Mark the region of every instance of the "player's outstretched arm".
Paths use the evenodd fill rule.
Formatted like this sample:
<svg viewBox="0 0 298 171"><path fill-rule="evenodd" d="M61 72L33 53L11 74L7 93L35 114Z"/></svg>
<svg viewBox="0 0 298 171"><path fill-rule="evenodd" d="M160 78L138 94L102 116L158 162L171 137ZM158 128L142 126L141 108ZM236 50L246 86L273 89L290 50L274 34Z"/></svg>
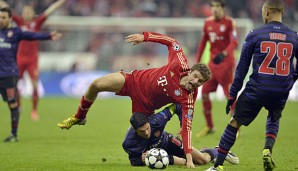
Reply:
<svg viewBox="0 0 298 171"><path fill-rule="evenodd" d="M144 42L144 35L142 34L132 34L126 37L125 38L125 42L130 43L132 43L134 45L140 44L140 43Z"/></svg>
<svg viewBox="0 0 298 171"><path fill-rule="evenodd" d="M43 14L46 16L49 16L50 15L65 3L66 0L59 0L57 1L51 5L45 10Z"/></svg>

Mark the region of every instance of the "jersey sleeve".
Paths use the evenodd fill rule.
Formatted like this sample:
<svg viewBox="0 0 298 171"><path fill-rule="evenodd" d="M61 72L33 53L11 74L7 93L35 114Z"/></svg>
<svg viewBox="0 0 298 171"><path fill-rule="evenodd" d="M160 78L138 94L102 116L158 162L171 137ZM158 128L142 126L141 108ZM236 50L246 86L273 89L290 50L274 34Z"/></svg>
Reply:
<svg viewBox="0 0 298 171"><path fill-rule="evenodd" d="M132 166L143 166L144 164L142 160L142 151L143 147L138 144L136 140L135 141L133 134L134 134L134 130L133 132L132 128L129 128L127 132L124 140L122 144L122 146L124 150L128 155L128 157Z"/></svg>
<svg viewBox="0 0 298 171"><path fill-rule="evenodd" d="M224 51L226 51L227 54L229 54L233 53L233 50L237 47L238 43L237 32L237 28L235 20L231 19L230 29L231 28L229 31L229 38L230 42L227 47L226 47Z"/></svg>
<svg viewBox="0 0 298 171"><path fill-rule="evenodd" d="M240 58L239 62L237 66L233 82L230 89L230 96L233 97L237 97L238 92L240 91L243 85L243 82L248 71L251 61L254 51L254 46L255 42L253 34L253 31L251 31L247 36L243 44Z"/></svg>
<svg viewBox="0 0 298 171"><path fill-rule="evenodd" d="M185 154L190 153L191 155L192 151L192 124L194 109L194 103L196 99L197 91L197 90L188 95L187 102L183 104L182 105L182 127L181 132L183 145Z"/></svg>
<svg viewBox="0 0 298 171"><path fill-rule="evenodd" d="M153 125L155 127L161 129L159 130L163 130L165 127L167 123L172 117L173 115L168 108L165 108L165 109L153 115L150 115L148 118L149 121L150 119L150 125Z"/></svg>
<svg viewBox="0 0 298 171"><path fill-rule="evenodd" d="M23 21L22 17L16 15L12 15L12 18L13 20L17 25L19 27L22 25Z"/></svg>
<svg viewBox="0 0 298 171"><path fill-rule="evenodd" d="M201 61L202 55L206 46L206 44L208 40L208 36L206 30L206 23L205 21L204 27L202 33L202 37L200 42L198 46L196 61L198 63Z"/></svg>
<svg viewBox="0 0 298 171"><path fill-rule="evenodd" d="M40 15L35 19L36 23L36 27L37 27L41 28L42 24L46 21L47 18L46 15L42 14Z"/></svg>
<svg viewBox="0 0 298 171"><path fill-rule="evenodd" d="M167 46L168 48L169 53L168 58L168 62L170 62L178 58L186 58L179 43L174 39L170 37L157 33L149 32L145 32L143 33L144 37L144 41L147 42L156 42Z"/></svg>
<svg viewBox="0 0 298 171"><path fill-rule="evenodd" d="M21 40L50 40L51 38L51 37L50 33L36 32L21 31L20 41Z"/></svg>

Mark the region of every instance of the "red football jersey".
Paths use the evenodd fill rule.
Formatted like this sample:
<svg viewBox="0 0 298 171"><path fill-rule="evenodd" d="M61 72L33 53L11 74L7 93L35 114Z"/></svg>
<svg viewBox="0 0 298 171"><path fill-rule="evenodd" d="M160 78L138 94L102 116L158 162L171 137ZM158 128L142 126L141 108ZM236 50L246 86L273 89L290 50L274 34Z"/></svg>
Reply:
<svg viewBox="0 0 298 171"><path fill-rule="evenodd" d="M217 20L212 16L208 17L205 21L203 30L202 34L202 38L198 48L197 62L200 62L202 55L203 52L205 48L206 42L209 41L211 47L210 51L211 51L210 61L209 65L217 65L212 62L216 55L218 55L224 51L228 52L226 57L223 61L222 64L227 63L234 62L234 50L238 44L237 35L236 23L235 22L231 17L225 16L221 19Z"/></svg>
<svg viewBox="0 0 298 171"><path fill-rule="evenodd" d="M39 41L28 41L22 40L19 45L18 49L17 58L18 63L29 60L32 61L37 61L39 50ZM45 15L41 15L37 17L30 22L27 22L21 17L13 15L13 19L20 28L24 31L37 32L41 30L42 25L45 21L47 17Z"/></svg>
<svg viewBox="0 0 298 171"><path fill-rule="evenodd" d="M176 103L181 104L183 112L182 115L182 135L183 145L185 153L192 153L192 121L195 103L198 89L196 89L192 92L189 92L180 85L180 79L191 71L187 63L187 59L183 52L183 51L179 44L175 39L156 33L144 32L144 40L147 41L160 43L166 45L169 51L168 58L168 64L160 68L156 68L144 70L137 70L127 74L126 77L132 81L127 84L128 90L132 100L132 112L142 112L148 115L153 114L155 110L161 108L161 107L170 103ZM119 92L118 95L128 95L123 92Z"/></svg>

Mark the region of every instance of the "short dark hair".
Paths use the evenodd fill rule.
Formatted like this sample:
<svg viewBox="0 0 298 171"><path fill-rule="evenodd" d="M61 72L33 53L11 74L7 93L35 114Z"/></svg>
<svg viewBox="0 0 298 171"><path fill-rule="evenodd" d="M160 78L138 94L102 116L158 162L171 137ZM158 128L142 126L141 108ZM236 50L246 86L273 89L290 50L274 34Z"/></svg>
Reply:
<svg viewBox="0 0 298 171"><path fill-rule="evenodd" d="M144 116L146 115L140 112L136 112L134 113L133 113L130 119L130 122L132 126L135 130L144 125L149 122L148 121L148 120L146 116Z"/></svg>
<svg viewBox="0 0 298 171"><path fill-rule="evenodd" d="M2 12L7 12L10 19L12 16L12 12L10 8L6 7L2 8L0 10Z"/></svg>
<svg viewBox="0 0 298 171"><path fill-rule="evenodd" d="M198 64L194 64L191 68L191 72L196 71L196 70L199 71L204 78L205 80L205 82L209 80L211 78L212 74L209 68L206 64L196 63Z"/></svg>
<svg viewBox="0 0 298 171"><path fill-rule="evenodd" d="M264 4L264 8L265 7L274 12L283 12L284 10L284 4L283 0L266 0Z"/></svg>
<svg viewBox="0 0 298 171"><path fill-rule="evenodd" d="M218 3L223 7L225 7L225 1L223 0L210 0L209 4L211 7L211 3L214 2Z"/></svg>

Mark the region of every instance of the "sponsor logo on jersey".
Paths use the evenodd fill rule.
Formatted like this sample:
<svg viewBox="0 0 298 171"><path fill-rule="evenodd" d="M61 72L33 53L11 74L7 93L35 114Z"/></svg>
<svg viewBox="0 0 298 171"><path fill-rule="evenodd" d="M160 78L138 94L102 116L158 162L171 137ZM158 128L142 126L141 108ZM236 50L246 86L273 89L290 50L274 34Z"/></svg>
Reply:
<svg viewBox="0 0 298 171"><path fill-rule="evenodd" d="M224 25L220 25L220 29L218 29L222 32L224 32L226 30L226 26Z"/></svg>
<svg viewBox="0 0 298 171"><path fill-rule="evenodd" d="M7 36L9 38L11 38L13 35L13 31L8 31Z"/></svg>
<svg viewBox="0 0 298 171"><path fill-rule="evenodd" d="M181 49L180 45L176 43L174 43L173 46L173 50L178 51Z"/></svg>
<svg viewBox="0 0 298 171"><path fill-rule="evenodd" d="M178 90L178 89L174 91L174 94L177 96L181 96L181 90Z"/></svg>

